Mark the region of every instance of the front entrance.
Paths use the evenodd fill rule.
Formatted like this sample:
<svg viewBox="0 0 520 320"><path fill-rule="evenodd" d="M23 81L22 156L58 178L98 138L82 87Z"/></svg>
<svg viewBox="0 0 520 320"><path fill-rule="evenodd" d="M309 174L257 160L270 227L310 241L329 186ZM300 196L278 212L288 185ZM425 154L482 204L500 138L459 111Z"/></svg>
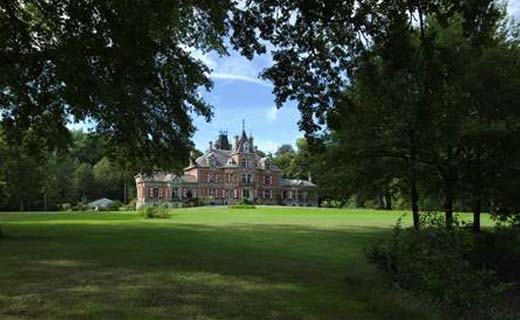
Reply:
<svg viewBox="0 0 520 320"><path fill-rule="evenodd" d="M242 198L248 199L248 200L252 201L254 200L253 195L253 194L252 190L248 188L244 188L243 190L242 188Z"/></svg>

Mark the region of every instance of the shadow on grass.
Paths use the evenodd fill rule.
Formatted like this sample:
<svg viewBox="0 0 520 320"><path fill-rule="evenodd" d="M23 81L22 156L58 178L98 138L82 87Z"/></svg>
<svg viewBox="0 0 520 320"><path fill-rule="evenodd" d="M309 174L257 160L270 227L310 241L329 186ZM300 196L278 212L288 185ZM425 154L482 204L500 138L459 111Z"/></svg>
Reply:
<svg viewBox="0 0 520 320"><path fill-rule="evenodd" d="M389 229L353 227L341 229L323 229L298 225L238 224L222 226L198 224L144 223L91 225L78 222L47 225L25 222L19 225L7 225L10 237L1 242L0 262L5 272L1 272L0 317L73 318L159 318L222 319L412 319L429 318L398 304L400 296L391 294L380 282L376 273L363 256L363 248L375 238L384 235Z"/></svg>

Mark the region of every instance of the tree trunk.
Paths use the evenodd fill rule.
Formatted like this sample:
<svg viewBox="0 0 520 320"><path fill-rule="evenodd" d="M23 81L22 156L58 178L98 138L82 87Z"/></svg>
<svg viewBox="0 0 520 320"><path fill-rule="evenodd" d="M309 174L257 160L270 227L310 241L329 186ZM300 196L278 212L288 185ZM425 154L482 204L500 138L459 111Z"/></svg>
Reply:
<svg viewBox="0 0 520 320"><path fill-rule="evenodd" d="M415 229L419 229L420 226L419 207L418 203L419 199L417 188L416 157L415 150L412 149L410 161L410 197L412 210L413 220L413 225Z"/></svg>
<svg viewBox="0 0 520 320"><path fill-rule="evenodd" d="M454 219L453 212L453 181L449 180L445 182L445 208L446 222L446 226L449 227L453 226Z"/></svg>
<svg viewBox="0 0 520 320"><path fill-rule="evenodd" d="M379 192L377 193L378 209L381 210L385 209L386 206L385 201L385 193L383 192Z"/></svg>
<svg viewBox="0 0 520 320"><path fill-rule="evenodd" d="M481 202L479 198L476 203L473 212L473 231L476 232L480 232L481 230Z"/></svg>
<svg viewBox="0 0 520 320"><path fill-rule="evenodd" d="M48 206L47 193L44 193L44 211L48 211Z"/></svg>
<svg viewBox="0 0 520 320"><path fill-rule="evenodd" d="M125 176L124 181L124 198L123 200L124 204L128 204L127 203L128 198L127 200L128 195L127 188L128 190L127 184L127 180Z"/></svg>
<svg viewBox="0 0 520 320"><path fill-rule="evenodd" d="M359 188L357 189L356 198L356 206L357 208L361 208L363 207L362 194L361 188Z"/></svg>
<svg viewBox="0 0 520 320"><path fill-rule="evenodd" d="M384 199L385 207L386 210L392 210L392 197L391 193L387 190L384 195Z"/></svg>

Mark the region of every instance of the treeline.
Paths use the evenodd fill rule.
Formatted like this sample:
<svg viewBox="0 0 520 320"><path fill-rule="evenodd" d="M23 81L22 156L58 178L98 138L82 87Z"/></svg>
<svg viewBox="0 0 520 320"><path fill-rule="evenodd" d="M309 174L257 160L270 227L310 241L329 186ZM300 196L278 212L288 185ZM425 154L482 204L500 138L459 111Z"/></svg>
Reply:
<svg viewBox="0 0 520 320"><path fill-rule="evenodd" d="M323 90L307 91L299 101L305 119L320 118L327 126L327 133L307 134L314 159L308 165L324 196L345 203L354 196L359 206L374 198L386 206L398 196L406 201L413 214L414 226L419 227L419 211L445 211L447 226L453 223L454 210L473 211L475 216L475 229L479 228L481 211L491 212L503 217L515 217L520 211L520 40L518 24L508 19L504 8L491 1L451 3L434 1L425 3L388 3L376 8L367 8L381 15L374 26L369 20L362 38L337 38L336 25L328 20L321 30L325 36L318 38L302 39L295 34L288 36L294 44L311 45L317 50L313 60L299 60L286 64L278 63L266 74L276 83L283 83L288 77L293 83L282 91L285 97L299 94L290 90L303 88L306 82L315 80L318 85L327 79L332 84ZM342 62L349 75L346 81L336 67ZM321 46L323 38L331 39L330 47L336 46L336 50L328 50L329 46ZM302 20L302 25L322 20L311 16L310 21ZM290 77L308 69L307 76ZM320 65L320 72L312 72L314 65ZM308 133L318 130L309 123ZM348 56L340 48L353 49ZM331 85L343 83L344 87Z"/></svg>
<svg viewBox="0 0 520 320"><path fill-rule="evenodd" d="M40 137L28 133L16 143L8 143L0 131L0 210L15 210L19 211L38 210L58 210L84 204L102 197L108 198L126 203L135 196L135 186L133 182L133 173L117 161L111 161L107 155L106 145L98 136L80 131L72 131L62 139L68 140L68 147L61 150L55 150L51 152L39 145Z"/></svg>

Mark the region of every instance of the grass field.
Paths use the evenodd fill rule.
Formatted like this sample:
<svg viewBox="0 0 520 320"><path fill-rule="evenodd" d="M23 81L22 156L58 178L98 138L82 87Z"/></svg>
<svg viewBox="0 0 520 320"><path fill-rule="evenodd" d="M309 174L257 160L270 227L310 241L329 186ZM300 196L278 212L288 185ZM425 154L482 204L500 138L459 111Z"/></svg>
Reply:
<svg viewBox="0 0 520 320"><path fill-rule="evenodd" d="M308 319L432 319L431 314L400 293L384 285L375 269L364 258L363 249L369 242L387 233L402 213L381 211L292 208L258 208L254 210L231 210L224 208L177 209L169 220L145 220L136 213L0 214L0 222L7 238L0 240L0 319L44 319Z"/></svg>

